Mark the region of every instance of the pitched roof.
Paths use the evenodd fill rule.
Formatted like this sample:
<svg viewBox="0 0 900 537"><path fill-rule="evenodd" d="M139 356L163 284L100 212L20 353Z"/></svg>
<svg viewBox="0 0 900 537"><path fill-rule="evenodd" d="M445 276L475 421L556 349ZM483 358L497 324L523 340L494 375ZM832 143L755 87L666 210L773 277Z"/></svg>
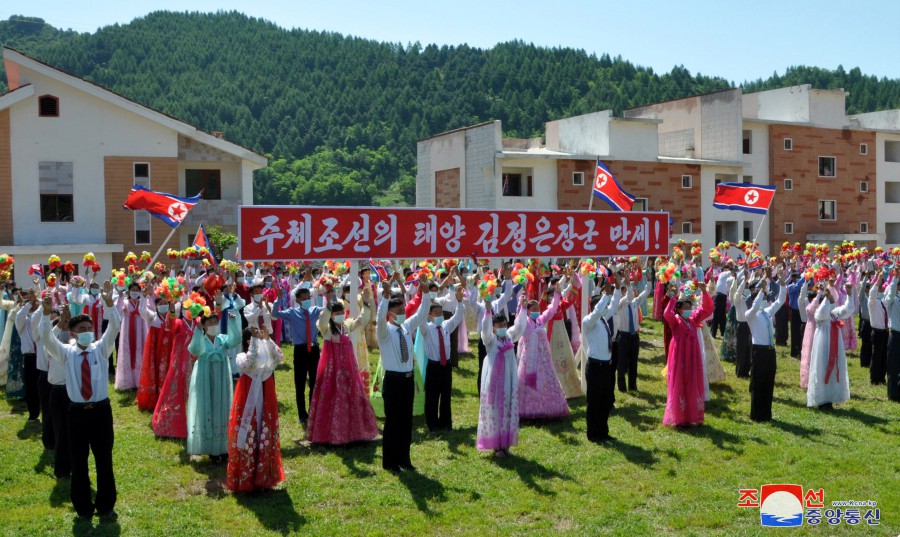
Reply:
<svg viewBox="0 0 900 537"><path fill-rule="evenodd" d="M134 113L144 118L174 130L180 134L224 152L249 161L261 167L267 165L267 158L241 145L221 139L179 119L139 103L111 90L66 72L9 47L3 47L3 58L5 63L11 62L78 89L109 103ZM0 97L0 109L11 106L12 102L4 103L5 98L31 85L23 85L16 88ZM10 81L11 86L15 85L15 81Z"/></svg>

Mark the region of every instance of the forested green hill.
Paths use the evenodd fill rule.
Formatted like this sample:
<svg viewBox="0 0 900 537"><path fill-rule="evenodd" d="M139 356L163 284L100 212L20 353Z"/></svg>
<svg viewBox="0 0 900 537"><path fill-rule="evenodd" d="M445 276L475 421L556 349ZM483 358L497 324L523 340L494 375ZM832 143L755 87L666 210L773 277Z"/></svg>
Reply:
<svg viewBox="0 0 900 537"><path fill-rule="evenodd" d="M0 22L0 42L209 131L223 131L226 138L271 156L271 166L256 173L257 203L358 204L394 205L413 202L416 141L435 133L491 119L502 119L506 135L527 137L542 135L544 121L610 108L619 113L624 108L732 87L733 83L721 78L694 74L679 66L664 74L606 55L598 57L581 50L539 47L519 41L498 44L492 49L378 42L334 33L283 29L270 22L234 12L204 13L155 12L124 25L107 26L89 34L55 29L37 18L18 16ZM807 82L821 88L843 87L849 91L849 113L900 107L900 81L863 76L858 69L833 71L798 66L779 76L746 84L753 90Z"/></svg>

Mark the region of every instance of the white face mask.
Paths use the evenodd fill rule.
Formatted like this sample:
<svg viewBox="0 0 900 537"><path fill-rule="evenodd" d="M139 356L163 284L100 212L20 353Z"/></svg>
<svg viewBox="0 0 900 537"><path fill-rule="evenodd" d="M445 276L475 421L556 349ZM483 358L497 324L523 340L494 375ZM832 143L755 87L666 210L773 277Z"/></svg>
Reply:
<svg viewBox="0 0 900 537"><path fill-rule="evenodd" d="M432 300L436 298L436 294L438 294L434 292L431 292L427 293L428 298Z"/></svg>
<svg viewBox="0 0 900 537"><path fill-rule="evenodd" d="M332 320L338 325L343 324L345 319L345 315L341 314L336 315L332 316Z"/></svg>
<svg viewBox="0 0 900 537"><path fill-rule="evenodd" d="M94 332L83 332L76 335L76 340L78 345L85 348L89 346L94 340Z"/></svg>
<svg viewBox="0 0 900 537"><path fill-rule="evenodd" d="M749 290L744 290L743 293L742 292L744 298L750 298L752 294L753 293Z"/></svg>
<svg viewBox="0 0 900 537"><path fill-rule="evenodd" d="M96 296L100 294L100 289L98 288L92 288L90 289L90 293L92 296Z"/></svg>
<svg viewBox="0 0 900 537"><path fill-rule="evenodd" d="M508 329L504 327L505 328L497 328L496 333L497 337L502 338L506 337L507 335L507 331Z"/></svg>
<svg viewBox="0 0 900 537"><path fill-rule="evenodd" d="M693 311L692 309L684 309L683 311L682 309L682 314L683 318L687 319L690 318L691 315Z"/></svg>
<svg viewBox="0 0 900 537"><path fill-rule="evenodd" d="M243 283L245 280L245 278L243 277L237 277L236 280L237 283Z"/></svg>
<svg viewBox="0 0 900 537"><path fill-rule="evenodd" d="M396 314L394 318L394 323L398 325L402 325L405 322L406 318L405 314Z"/></svg>
<svg viewBox="0 0 900 537"><path fill-rule="evenodd" d="M129 294L132 299L139 299L141 296L141 294L142 293L133 291L129 293Z"/></svg>
<svg viewBox="0 0 900 537"><path fill-rule="evenodd" d="M208 326L206 332L208 336L214 337L218 336L220 332L220 328L218 324Z"/></svg>
<svg viewBox="0 0 900 537"><path fill-rule="evenodd" d="M262 299L262 295L260 294L256 294L258 295L253 295L253 302L256 303L260 303Z"/></svg>
<svg viewBox="0 0 900 537"><path fill-rule="evenodd" d="M159 314L167 314L169 311L169 305L167 304L162 304L157 306L157 310Z"/></svg>

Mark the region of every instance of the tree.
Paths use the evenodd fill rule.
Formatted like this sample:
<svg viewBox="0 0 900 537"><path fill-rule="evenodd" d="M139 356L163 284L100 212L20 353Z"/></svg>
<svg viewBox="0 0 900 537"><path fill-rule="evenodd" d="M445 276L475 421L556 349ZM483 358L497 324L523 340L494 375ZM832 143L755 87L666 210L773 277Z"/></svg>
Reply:
<svg viewBox="0 0 900 537"><path fill-rule="evenodd" d="M238 238L236 234L226 231L223 227L215 225L204 226L204 227L214 255L218 259L224 259L224 252L238 243Z"/></svg>

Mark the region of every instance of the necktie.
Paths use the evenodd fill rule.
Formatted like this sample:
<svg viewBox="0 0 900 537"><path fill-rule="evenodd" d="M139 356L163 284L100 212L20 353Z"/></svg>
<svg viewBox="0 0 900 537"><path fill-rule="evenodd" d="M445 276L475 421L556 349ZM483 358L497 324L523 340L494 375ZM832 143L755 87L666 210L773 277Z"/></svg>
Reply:
<svg viewBox="0 0 900 537"><path fill-rule="evenodd" d="M880 305L883 311L884 319L884 328L888 328L889 319L887 310L882 301L879 301L879 305Z"/></svg>
<svg viewBox="0 0 900 537"><path fill-rule="evenodd" d="M92 388L90 365L88 358L89 353L85 351L86 352L82 352L81 377L81 395L85 402L89 401L93 395Z"/></svg>
<svg viewBox="0 0 900 537"><path fill-rule="evenodd" d="M606 336L608 349L611 353L612 349L612 341L611 343L612 331L609 322L605 319L601 317L601 321L604 325L608 334Z"/></svg>
<svg viewBox="0 0 900 537"><path fill-rule="evenodd" d="M438 332L440 351L440 363L443 367L447 364L446 353L444 342L444 336L443 331L440 327L436 327Z"/></svg>
<svg viewBox="0 0 900 537"><path fill-rule="evenodd" d="M628 309L629 331L630 333L634 333L635 329L633 317L632 305L630 304L629 303Z"/></svg>
<svg viewBox="0 0 900 537"><path fill-rule="evenodd" d="M306 316L306 339L307 337L306 347L308 352L311 352L312 344L311 318L308 310L305 312Z"/></svg>
<svg viewBox="0 0 900 537"><path fill-rule="evenodd" d="M408 362L409 358L407 342L402 328L397 330L399 338L401 357L401 362L404 364Z"/></svg>

